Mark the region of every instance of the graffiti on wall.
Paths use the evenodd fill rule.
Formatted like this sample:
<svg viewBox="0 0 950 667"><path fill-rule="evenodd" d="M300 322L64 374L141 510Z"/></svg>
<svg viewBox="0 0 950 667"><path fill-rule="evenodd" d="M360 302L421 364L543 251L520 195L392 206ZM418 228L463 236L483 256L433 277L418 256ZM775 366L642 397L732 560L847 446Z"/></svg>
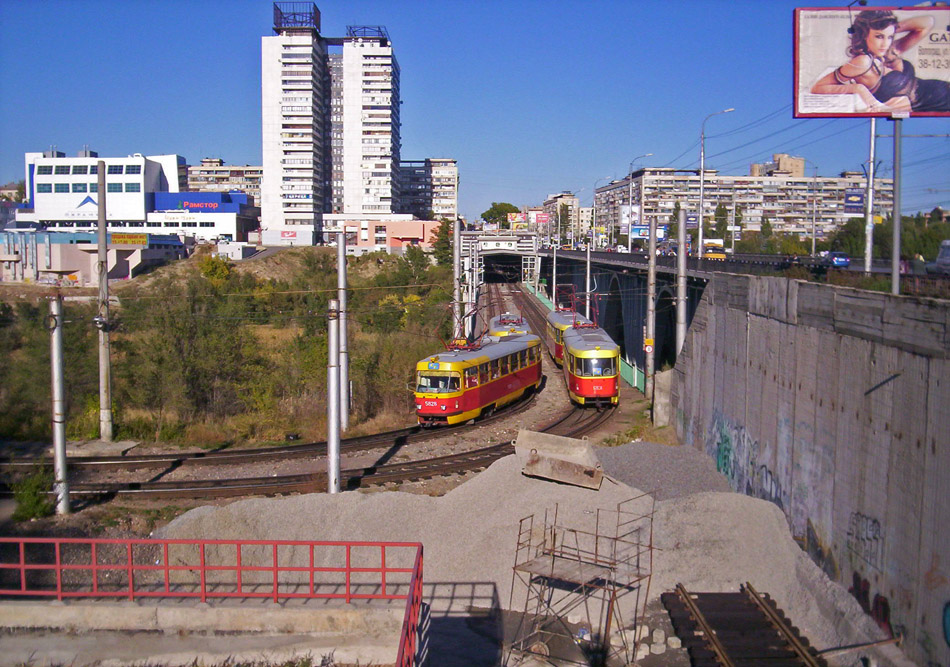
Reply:
<svg viewBox="0 0 950 667"><path fill-rule="evenodd" d="M880 571L883 567L884 549L884 535L879 521L875 518L856 512L851 512L846 539L846 545L849 551L868 565Z"/></svg>
<svg viewBox="0 0 950 667"><path fill-rule="evenodd" d="M741 493L770 501L786 512L790 505L789 492L785 484L766 463L760 460L761 448L760 443L752 437L744 427L737 424L717 411L714 415L713 425L706 443L706 453L715 461L718 471L728 479L733 489Z"/></svg>
<svg viewBox="0 0 950 667"><path fill-rule="evenodd" d="M852 585L849 590L864 611L873 618L876 623L890 636L894 637L894 631L891 624L890 604L887 598L879 594L875 594L872 599L870 582L855 571L852 576Z"/></svg>

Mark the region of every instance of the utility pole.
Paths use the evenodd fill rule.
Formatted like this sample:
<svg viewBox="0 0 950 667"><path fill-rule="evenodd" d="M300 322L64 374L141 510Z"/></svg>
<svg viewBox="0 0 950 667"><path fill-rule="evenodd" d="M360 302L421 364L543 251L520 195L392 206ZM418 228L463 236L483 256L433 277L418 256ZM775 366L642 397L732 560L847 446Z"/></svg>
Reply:
<svg viewBox="0 0 950 667"><path fill-rule="evenodd" d="M645 396L649 401L653 402L654 384L655 350L655 306L656 284L656 222L655 217L651 217L649 224L648 253L647 315L646 322L646 334L644 343L645 351Z"/></svg>
<svg viewBox="0 0 950 667"><path fill-rule="evenodd" d="M817 187L817 173L818 169L816 164L812 163L813 168L812 197L812 201L813 205L812 210L812 228L811 251L811 257L815 257L816 251L816 237L817 215L818 190Z"/></svg>
<svg viewBox="0 0 950 667"><path fill-rule="evenodd" d="M902 118L893 118L894 125L893 172L893 209L892 216L893 224L892 247L891 278L891 294L900 295L900 266L901 236L901 146Z"/></svg>
<svg viewBox="0 0 950 667"><path fill-rule="evenodd" d="M348 427L348 421L350 402L350 390L348 372L347 317L347 284L346 235L344 222L338 237L337 250L338 276L339 324L339 356L340 378L340 427L344 432Z"/></svg>
<svg viewBox="0 0 950 667"><path fill-rule="evenodd" d="M98 198L98 250L97 257L98 279L98 312L94 322L98 330L100 403L100 441L113 442L113 427L111 397L111 373L109 327L108 262L107 243L106 194L106 162L100 159L97 164Z"/></svg>
<svg viewBox="0 0 950 667"><path fill-rule="evenodd" d="M864 274L870 275L872 263L873 245L873 230L874 224L873 220L874 176L875 165L876 125L876 118L871 116L870 123L870 135L869 162L867 186L865 220Z"/></svg>
<svg viewBox="0 0 950 667"><path fill-rule="evenodd" d="M678 221L678 242L676 259L677 263L677 273L676 282L677 286L676 325L676 346L677 358L681 351L686 338L686 320L687 300L686 277L686 213L684 209L680 209Z"/></svg>
<svg viewBox="0 0 950 667"><path fill-rule="evenodd" d="M627 217L628 227L628 232L627 247L628 253L632 251L632 231L633 221L632 217L633 207L632 191L633 171L633 162L631 162L628 180L628 213Z"/></svg>
<svg viewBox="0 0 950 667"><path fill-rule="evenodd" d="M585 289L587 297L585 315L589 321L591 317L591 255L590 242L588 242L586 246L586 278Z"/></svg>
<svg viewBox="0 0 950 667"><path fill-rule="evenodd" d="M464 327L462 326L461 291L461 248L460 227L458 218L456 217L453 227L453 283L454 287L453 296L453 313L455 329L453 333L453 337L461 337L464 333Z"/></svg>
<svg viewBox="0 0 950 667"><path fill-rule="evenodd" d="M704 197L705 147L705 124L708 119L715 115L727 113L734 111L734 108L730 108L710 114L703 120L701 127L700 177L700 190L699 207L698 226L698 256L701 260L704 254L703 247L703 237L704 233L703 229L704 219Z"/></svg>
<svg viewBox="0 0 950 667"><path fill-rule="evenodd" d="M553 307L553 310L557 310L556 294L557 278L557 244L553 248L553 263L552 270L551 293L551 299Z"/></svg>
<svg viewBox="0 0 950 667"><path fill-rule="evenodd" d="M327 488L329 493L335 494L340 492L340 387L339 346L339 300L330 300L328 306L328 367L327 380L328 384L327 397L327 467L328 481Z"/></svg>
<svg viewBox="0 0 950 667"><path fill-rule="evenodd" d="M63 515L70 514L69 492L67 479L66 458L65 421L66 415L64 381L62 296L57 294L50 302L49 328L51 336L52 405L52 422L54 453L54 488L57 498L56 513Z"/></svg>

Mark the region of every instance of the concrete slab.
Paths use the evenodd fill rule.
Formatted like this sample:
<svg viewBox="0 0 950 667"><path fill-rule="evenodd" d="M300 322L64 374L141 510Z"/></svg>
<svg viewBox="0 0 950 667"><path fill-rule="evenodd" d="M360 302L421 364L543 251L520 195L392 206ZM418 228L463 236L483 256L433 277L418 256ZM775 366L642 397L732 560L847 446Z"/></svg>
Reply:
<svg viewBox="0 0 950 667"><path fill-rule="evenodd" d="M403 601L373 607L367 604L349 605L339 602L293 600L280 604L256 599L217 601L212 605L193 600L119 601L5 601L0 604L0 626L3 630L3 649L0 664L60 665L193 664L227 664L265 661L275 663L308 656L316 664L329 655L338 664L390 665L395 662L405 606Z"/></svg>
<svg viewBox="0 0 950 667"><path fill-rule="evenodd" d="M86 441L68 441L66 444L66 456L113 456L124 455L139 445L140 443L136 441L128 440L109 442L98 440L90 440ZM52 444L48 448L48 454L52 457Z"/></svg>

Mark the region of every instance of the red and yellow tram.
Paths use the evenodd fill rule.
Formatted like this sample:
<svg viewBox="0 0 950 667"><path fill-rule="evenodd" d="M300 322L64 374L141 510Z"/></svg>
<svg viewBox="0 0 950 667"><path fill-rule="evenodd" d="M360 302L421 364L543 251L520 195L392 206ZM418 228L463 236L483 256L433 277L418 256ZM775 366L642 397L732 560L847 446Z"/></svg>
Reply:
<svg viewBox="0 0 950 667"><path fill-rule="evenodd" d="M548 350L557 366L563 366L563 338L565 331L579 325L591 325L591 321L572 310L553 310L546 315L546 332L548 343Z"/></svg>
<svg viewBox="0 0 950 667"><path fill-rule="evenodd" d="M619 401L619 347L607 334L604 330L591 324L566 328L563 333L563 370L570 398L579 405L617 405Z"/></svg>
<svg viewBox="0 0 950 667"><path fill-rule="evenodd" d="M507 312L490 319L487 335L491 336L502 337L512 335L532 334L529 324L523 316Z"/></svg>
<svg viewBox="0 0 950 667"><path fill-rule="evenodd" d="M488 413L516 400L526 393L537 388L541 380L541 342L538 336L531 334L491 337L477 349L446 351L426 358L418 362L416 369L415 401L418 423L424 426L458 424Z"/></svg>

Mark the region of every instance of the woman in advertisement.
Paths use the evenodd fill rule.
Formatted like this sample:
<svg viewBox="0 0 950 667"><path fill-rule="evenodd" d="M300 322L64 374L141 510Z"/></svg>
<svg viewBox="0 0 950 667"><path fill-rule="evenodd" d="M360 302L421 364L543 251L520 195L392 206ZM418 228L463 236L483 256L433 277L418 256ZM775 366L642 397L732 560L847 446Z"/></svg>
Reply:
<svg viewBox="0 0 950 667"><path fill-rule="evenodd" d="M851 29L851 44L848 49L849 61L819 79L809 91L816 94L830 94L853 93L859 95L870 111L883 113L912 111L919 112L950 111L950 81L917 79L913 64L901 57L903 53L916 46L934 26L933 16L918 15L900 21L891 10L863 10L856 16Z"/></svg>

